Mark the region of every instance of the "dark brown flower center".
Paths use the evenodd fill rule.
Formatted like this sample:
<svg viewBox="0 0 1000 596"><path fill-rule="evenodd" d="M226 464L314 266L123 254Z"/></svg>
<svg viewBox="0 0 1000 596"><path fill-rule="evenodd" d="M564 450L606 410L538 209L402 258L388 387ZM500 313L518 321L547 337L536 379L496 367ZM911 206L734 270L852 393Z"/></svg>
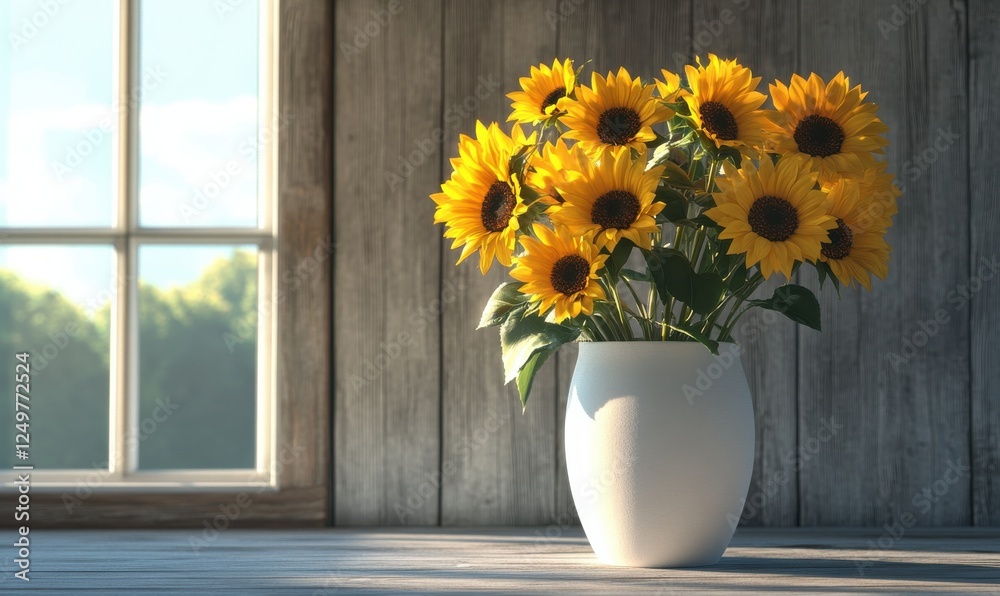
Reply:
<svg viewBox="0 0 1000 596"><path fill-rule="evenodd" d="M613 107L603 112L599 117L596 130L599 137L603 143L614 145L624 145L630 142L639 131L641 127L641 120L638 113L633 109L625 107Z"/></svg>
<svg viewBox="0 0 1000 596"><path fill-rule="evenodd" d="M793 136L800 152L817 157L827 157L840 153L845 137L844 131L839 124L832 119L814 114L803 118L797 126Z"/></svg>
<svg viewBox="0 0 1000 596"><path fill-rule="evenodd" d="M558 100L566 96L566 87L558 87L548 94L544 99L541 105L541 113L545 114L548 107L556 104Z"/></svg>
<svg viewBox="0 0 1000 596"><path fill-rule="evenodd" d="M553 288L563 294L570 295L585 289L587 285L590 273L590 264L584 257L577 255L568 255L561 258L554 264L550 276L550 281Z"/></svg>
<svg viewBox="0 0 1000 596"><path fill-rule="evenodd" d="M613 190L597 198L593 205L591 212L591 220L605 229L627 229L636 221L639 215L641 205L637 197L628 191L618 190Z"/></svg>
<svg viewBox="0 0 1000 596"><path fill-rule="evenodd" d="M731 111L724 105L718 102L710 101L702 104L700 108L700 115L704 128L718 139L725 140L734 140L738 138L738 125L735 117Z"/></svg>
<svg viewBox="0 0 1000 596"><path fill-rule="evenodd" d="M853 243L853 233L843 220L838 218L837 220L838 227L829 231L829 236L830 242L821 244L821 253L829 259L836 260L842 259L849 256Z"/></svg>
<svg viewBox="0 0 1000 596"><path fill-rule="evenodd" d="M776 242L784 241L793 235L797 228L799 223L797 211L787 200L772 196L764 196L759 198L751 205L748 215L748 222L753 232L769 241Z"/></svg>
<svg viewBox="0 0 1000 596"><path fill-rule="evenodd" d="M509 184L498 180L490 186L484 198L481 209L481 220L484 227L491 232L499 232L506 228L512 216L516 203L516 198Z"/></svg>

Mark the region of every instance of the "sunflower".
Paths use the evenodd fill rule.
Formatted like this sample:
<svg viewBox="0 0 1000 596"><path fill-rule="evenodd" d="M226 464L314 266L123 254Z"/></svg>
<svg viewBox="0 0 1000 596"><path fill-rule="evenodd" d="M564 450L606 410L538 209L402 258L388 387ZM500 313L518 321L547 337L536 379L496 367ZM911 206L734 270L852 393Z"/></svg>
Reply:
<svg viewBox="0 0 1000 596"><path fill-rule="evenodd" d="M522 201L520 183L509 167L511 157L522 146L534 143L534 135L526 139L519 126L514 125L512 137L507 136L495 122L488 127L477 121L475 139L461 134L459 144L459 157L451 160L453 171L451 178L442 185L442 192L430 195L437 205L434 222L447 224L444 237L454 239L452 250L464 245L458 264L476 251L480 251L480 269L484 275L489 269L495 257L503 266L511 266L519 223L518 218L528 209Z"/></svg>
<svg viewBox="0 0 1000 596"><path fill-rule="evenodd" d="M867 93L862 91L860 85L850 88L850 79L840 72L828 83L813 72L807 80L798 75L793 75L789 86L777 81L769 87L776 110L769 115L779 129L771 135L770 144L778 152L785 155L804 154L811 159L813 168L827 176L838 174L858 177L864 169L875 165L874 154L880 154L888 142L881 134L889 130L876 115L878 106L871 102L864 102Z"/></svg>
<svg viewBox="0 0 1000 596"><path fill-rule="evenodd" d="M676 103L682 100L689 93L681 87L680 76L665 69L661 69L661 73L663 80L655 80L658 94L662 101L669 103Z"/></svg>
<svg viewBox="0 0 1000 596"><path fill-rule="evenodd" d="M522 77L518 80L523 91L512 92L506 95L513 101L512 106L513 110L508 120L530 125L546 119L554 114L564 110L563 105L574 89L576 82L576 75L571 58L561 63L556 58L551 67L544 64L530 67L530 77Z"/></svg>
<svg viewBox="0 0 1000 596"><path fill-rule="evenodd" d="M540 224L533 224L533 231L537 239L527 236L522 237L521 242L527 253L515 259L516 265L510 274L514 279L524 282L521 291L530 296L529 301L539 303L539 313L544 314L554 307L553 319L557 324L568 318L592 314L594 310L594 300L606 300L605 292L598 281L598 274L608 256L599 254L599 248L585 238L575 237L565 228L554 231Z"/></svg>
<svg viewBox="0 0 1000 596"><path fill-rule="evenodd" d="M871 227L889 227L892 223L892 219L898 212L897 199L902 194L900 189L895 185L893 174L886 172L887 162L882 161L862 171L859 178L851 178L858 186L860 207L863 213L855 221L856 225L866 228ZM819 181L822 189L828 192L845 177L840 175L821 175Z"/></svg>
<svg viewBox="0 0 1000 596"><path fill-rule="evenodd" d="M689 65L685 67L688 82L691 92L683 97L689 108L692 121L697 129L714 142L717 147L730 146L740 148L761 146L771 125L766 112L759 109L766 100L766 96L756 90L761 77L753 77L750 69L741 65L735 60L723 60L710 53L708 64L703 66L699 58L697 67Z"/></svg>
<svg viewBox="0 0 1000 596"><path fill-rule="evenodd" d="M557 206L563 202L563 198L556 188L581 176L587 162L587 158L577 145L567 146L564 140L560 138L553 143L547 142L540 151L534 153L531 159L531 168L526 181L529 186L543 196L539 200L546 204Z"/></svg>
<svg viewBox="0 0 1000 596"><path fill-rule="evenodd" d="M817 173L812 171L807 160L798 158L781 158L776 166L766 154L761 157L759 170L747 159L739 171L728 160L722 165L726 176L717 180L720 191L714 195L717 206L706 211L706 215L724 228L718 238L732 240L728 254L746 254L747 269L759 263L761 272L766 279L776 270L790 279L793 266L796 261L814 261L819 258L822 244L829 239L827 231L837 227L835 219L828 214L829 206L824 192L815 189Z"/></svg>
<svg viewBox="0 0 1000 596"><path fill-rule="evenodd" d="M627 238L641 248L650 249L653 233L659 229L655 217L665 207L662 202L653 202L663 166L645 170L646 160L644 155L633 161L629 149L609 152L599 163L590 163L583 169L583 175L567 181L558 189L565 200L561 207L549 215L556 224L567 226L574 236L593 235L596 245L611 251L622 238Z"/></svg>
<svg viewBox="0 0 1000 596"><path fill-rule="evenodd" d="M828 264L832 272L845 286L850 287L856 281L871 291L871 274L883 280L887 274L890 248L884 239L888 219L869 220L865 204L860 195L858 181L843 178L832 186L828 194L831 215L836 218L837 227L829 231L829 240L823 243L820 252L820 260Z"/></svg>
<svg viewBox="0 0 1000 596"><path fill-rule="evenodd" d="M561 120L570 130L563 135L568 139L576 139L587 154L597 159L609 149L626 146L643 152L645 143L652 141L656 138L651 126L669 119L674 114L671 109L652 96L656 85L643 85L638 78L632 79L626 69L621 67L616 75L610 72L606 78L593 72L591 87L581 86L576 89L576 100L564 103L567 113Z"/></svg>

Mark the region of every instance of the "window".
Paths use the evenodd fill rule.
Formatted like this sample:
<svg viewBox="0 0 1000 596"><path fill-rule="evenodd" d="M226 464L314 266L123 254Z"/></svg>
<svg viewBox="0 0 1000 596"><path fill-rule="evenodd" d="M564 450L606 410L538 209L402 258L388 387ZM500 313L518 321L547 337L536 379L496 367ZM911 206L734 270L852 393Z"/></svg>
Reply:
<svg viewBox="0 0 1000 596"><path fill-rule="evenodd" d="M16 353L31 353L30 410L32 489L52 493L50 519L73 522L73 507L64 507L66 499L121 517L124 500L90 498L94 493L203 493L205 500L190 499L177 509L191 512L191 502L218 503L232 489L280 492L290 487L325 490L325 475L312 470L326 460L313 455L290 464L283 451L325 452L328 364L316 370L295 370L298 347L280 338L282 326L314 348L328 332L328 303L306 312L299 305L328 299L328 274L314 262L322 252L297 249L306 243L329 247L328 222L302 226L286 251L278 231L283 217L295 224L303 212L329 217L296 193L285 202L280 182L303 189L295 159L285 158L288 175L278 170L280 144L296 134L309 112L330 101L326 88L310 92L278 83L278 27L291 25L306 29L280 49L281 56L321 50L331 28L329 9L320 3L268 0L116 0L84 3L13 0L0 9L10 41L0 52L5 80L0 79L0 125L6 143L0 151L0 384L9 398L0 408L0 490L10 493L15 457L14 361ZM297 282L293 292L278 282L283 271L294 271L312 259L311 279ZM328 129L302 148L328 156ZM309 386L281 387L279 375L311 375ZM321 194L330 190L326 171L310 176ZM293 427L311 445L289 447ZM306 499L320 502L315 490Z"/></svg>

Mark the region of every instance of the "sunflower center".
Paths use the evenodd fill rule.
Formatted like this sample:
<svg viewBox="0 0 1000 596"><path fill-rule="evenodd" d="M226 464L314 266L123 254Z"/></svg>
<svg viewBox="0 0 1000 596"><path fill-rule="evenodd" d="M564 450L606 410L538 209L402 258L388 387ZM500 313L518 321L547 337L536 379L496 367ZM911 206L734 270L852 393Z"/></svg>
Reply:
<svg viewBox="0 0 1000 596"><path fill-rule="evenodd" d="M853 233L843 220L838 218L837 221L838 227L829 231L829 236L830 242L821 244L821 253L829 259L837 260L845 258L850 254L853 243Z"/></svg>
<svg viewBox="0 0 1000 596"><path fill-rule="evenodd" d="M603 112L599 117L596 129L598 136L603 143L614 145L624 145L630 142L639 131L641 127L641 120L638 113L633 109L625 107L613 107Z"/></svg>
<svg viewBox="0 0 1000 596"><path fill-rule="evenodd" d="M628 191L618 190L613 190L597 198L594 203L591 212L591 220L602 227L602 229L628 229L638 218L641 206L637 197Z"/></svg>
<svg viewBox="0 0 1000 596"><path fill-rule="evenodd" d="M579 255L566 255L554 263L550 276L550 281L553 288L562 294L571 295L586 288L590 273L590 264L587 259Z"/></svg>
<svg viewBox="0 0 1000 596"><path fill-rule="evenodd" d="M738 125L735 117L731 111L724 105L718 102L710 101L702 104L700 108L700 115L704 128L710 133L720 140L736 140L738 137Z"/></svg>
<svg viewBox="0 0 1000 596"><path fill-rule="evenodd" d="M548 94L544 99L541 105L541 113L545 114L547 108L556 104L558 100L566 96L566 87L558 87Z"/></svg>
<svg viewBox="0 0 1000 596"><path fill-rule="evenodd" d="M797 228L799 223L797 211L793 205L784 199L772 196L764 196L755 200L748 213L748 222L753 232L766 239L773 242L783 242L793 235Z"/></svg>
<svg viewBox="0 0 1000 596"><path fill-rule="evenodd" d="M794 135L794 139L797 144L799 151L815 157L828 157L840 153L845 137L844 131L838 123L829 118L813 114L802 119L797 126Z"/></svg>
<svg viewBox="0 0 1000 596"><path fill-rule="evenodd" d="M509 184L498 180L490 186L484 198L481 209L481 220L484 227L491 232L499 232L506 228L512 216L516 203L516 198Z"/></svg>

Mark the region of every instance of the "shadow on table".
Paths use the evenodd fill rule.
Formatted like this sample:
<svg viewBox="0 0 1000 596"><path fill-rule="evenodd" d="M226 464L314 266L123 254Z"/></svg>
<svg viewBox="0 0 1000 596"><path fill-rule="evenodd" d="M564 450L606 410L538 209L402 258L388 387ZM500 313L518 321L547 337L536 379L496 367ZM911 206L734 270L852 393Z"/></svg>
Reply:
<svg viewBox="0 0 1000 596"><path fill-rule="evenodd" d="M997 584L1000 580L1000 566L960 564L872 560L858 560L823 558L786 558L726 556L715 566L698 569L711 572L768 575L775 574L808 577L819 577L853 579L901 580L979 584Z"/></svg>

